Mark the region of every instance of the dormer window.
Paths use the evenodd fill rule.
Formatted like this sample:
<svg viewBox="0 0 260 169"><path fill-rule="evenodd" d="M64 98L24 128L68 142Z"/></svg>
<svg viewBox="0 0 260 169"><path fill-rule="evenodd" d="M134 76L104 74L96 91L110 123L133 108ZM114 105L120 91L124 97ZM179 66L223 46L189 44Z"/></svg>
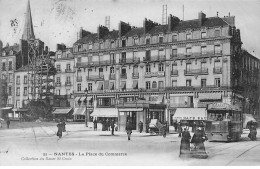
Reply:
<svg viewBox="0 0 260 169"><path fill-rule="evenodd" d="M9 53L9 55L13 55L13 51L11 50Z"/></svg>
<svg viewBox="0 0 260 169"><path fill-rule="evenodd" d="M163 37L159 37L159 43L163 43Z"/></svg>
<svg viewBox="0 0 260 169"><path fill-rule="evenodd" d="M146 38L146 44L150 44L150 38Z"/></svg>
<svg viewBox="0 0 260 169"><path fill-rule="evenodd" d="M187 33L189 34L186 34L186 40L190 40L191 38L191 33Z"/></svg>
<svg viewBox="0 0 260 169"><path fill-rule="evenodd" d="M201 32L201 36L202 40L204 38L206 38L206 32Z"/></svg>
<svg viewBox="0 0 260 169"><path fill-rule="evenodd" d="M138 45L139 41L138 37L137 39L136 37L134 40L134 45Z"/></svg>
<svg viewBox="0 0 260 169"><path fill-rule="evenodd" d="M100 44L100 49L104 49L104 43L102 41Z"/></svg>
<svg viewBox="0 0 260 169"><path fill-rule="evenodd" d="M92 50L93 45L91 43L88 45L88 49L91 50Z"/></svg>
<svg viewBox="0 0 260 169"><path fill-rule="evenodd" d="M215 30L215 37L219 37L220 35L220 30Z"/></svg>
<svg viewBox="0 0 260 169"><path fill-rule="evenodd" d="M177 40L177 35L173 35L172 38L172 42L176 42Z"/></svg>
<svg viewBox="0 0 260 169"><path fill-rule="evenodd" d="M6 56L6 52L5 51L1 53L3 54L1 55Z"/></svg>
<svg viewBox="0 0 260 169"><path fill-rule="evenodd" d="M126 39L122 40L122 47L126 47L126 40L124 40Z"/></svg>

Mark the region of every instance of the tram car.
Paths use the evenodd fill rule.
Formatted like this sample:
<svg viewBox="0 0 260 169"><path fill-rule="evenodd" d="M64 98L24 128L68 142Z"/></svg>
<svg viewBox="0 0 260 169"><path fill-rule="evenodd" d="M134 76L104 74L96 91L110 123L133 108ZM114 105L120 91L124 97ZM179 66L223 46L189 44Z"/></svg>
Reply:
<svg viewBox="0 0 260 169"><path fill-rule="evenodd" d="M240 108L236 106L223 103L212 103L214 104L209 104L207 110L207 119L205 129L208 139L208 141L223 141L227 142L234 141L239 141L240 138L243 130L242 125L243 125L242 121L242 112Z"/></svg>

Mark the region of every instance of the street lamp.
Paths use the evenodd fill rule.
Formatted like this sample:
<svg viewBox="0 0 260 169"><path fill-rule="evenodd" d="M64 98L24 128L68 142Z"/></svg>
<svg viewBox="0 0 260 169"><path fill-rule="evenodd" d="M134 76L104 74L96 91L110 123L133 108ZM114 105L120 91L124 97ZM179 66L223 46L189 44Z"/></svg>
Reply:
<svg viewBox="0 0 260 169"><path fill-rule="evenodd" d="M87 116L87 101L88 93L88 89L86 87L84 91L86 95L86 105L85 118L85 126L88 127L87 120L88 119Z"/></svg>

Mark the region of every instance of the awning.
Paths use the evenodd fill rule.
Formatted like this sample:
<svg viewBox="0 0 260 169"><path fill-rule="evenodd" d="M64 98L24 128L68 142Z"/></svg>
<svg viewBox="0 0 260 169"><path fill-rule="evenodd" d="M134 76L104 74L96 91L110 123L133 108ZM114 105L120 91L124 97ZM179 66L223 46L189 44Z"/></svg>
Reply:
<svg viewBox="0 0 260 169"><path fill-rule="evenodd" d="M5 107L1 108L1 110L8 110L13 108L11 107Z"/></svg>
<svg viewBox="0 0 260 169"><path fill-rule="evenodd" d="M65 114L69 113L72 108L60 108L62 109L58 108L52 113L55 114Z"/></svg>
<svg viewBox="0 0 260 169"><path fill-rule="evenodd" d="M143 108L130 108L122 109L122 108L118 110L121 112L132 112L130 111L142 112L143 110Z"/></svg>
<svg viewBox="0 0 260 169"><path fill-rule="evenodd" d="M85 115L85 108L75 108L74 111L73 115Z"/></svg>
<svg viewBox="0 0 260 169"><path fill-rule="evenodd" d="M87 101L91 100L93 98L91 97L87 97Z"/></svg>
<svg viewBox="0 0 260 169"><path fill-rule="evenodd" d="M110 82L109 90L113 90L114 88L114 82Z"/></svg>
<svg viewBox="0 0 260 169"><path fill-rule="evenodd" d="M118 109L114 108L95 108L93 112L90 116L101 117L118 117Z"/></svg>
<svg viewBox="0 0 260 169"><path fill-rule="evenodd" d="M99 85L97 90L102 90L103 88L103 82L99 82Z"/></svg>
<svg viewBox="0 0 260 169"><path fill-rule="evenodd" d="M110 81L106 80L104 82L104 89L109 89L109 82Z"/></svg>
<svg viewBox="0 0 260 169"><path fill-rule="evenodd" d="M176 119L177 121L184 120L207 120L207 113L206 108L177 108L175 113L173 117L173 119Z"/></svg>
<svg viewBox="0 0 260 169"><path fill-rule="evenodd" d="M80 97L76 97L75 100L75 102L78 102L80 99Z"/></svg>
<svg viewBox="0 0 260 169"><path fill-rule="evenodd" d="M134 89L138 88L138 80L134 80L133 83L132 88Z"/></svg>
<svg viewBox="0 0 260 169"><path fill-rule="evenodd" d="M199 100L221 100L221 93L199 93Z"/></svg>
<svg viewBox="0 0 260 169"><path fill-rule="evenodd" d="M81 97L80 100L83 101L87 98L85 97Z"/></svg>
<svg viewBox="0 0 260 169"><path fill-rule="evenodd" d="M156 102L158 104L159 103L163 103L164 96L163 95L159 95Z"/></svg>
<svg viewBox="0 0 260 169"><path fill-rule="evenodd" d="M126 82L124 81L122 81L120 87L122 89L126 88Z"/></svg>

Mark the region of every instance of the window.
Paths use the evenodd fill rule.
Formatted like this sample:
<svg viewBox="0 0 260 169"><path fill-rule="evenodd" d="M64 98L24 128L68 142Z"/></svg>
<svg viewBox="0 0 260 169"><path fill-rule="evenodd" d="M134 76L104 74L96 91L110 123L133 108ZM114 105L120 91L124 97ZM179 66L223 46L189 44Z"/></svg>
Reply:
<svg viewBox="0 0 260 169"><path fill-rule="evenodd" d="M186 65L186 69L187 71L191 71L191 63L187 63Z"/></svg>
<svg viewBox="0 0 260 169"><path fill-rule="evenodd" d="M89 50L92 50L93 46L92 44L89 44L88 48L89 46Z"/></svg>
<svg viewBox="0 0 260 169"><path fill-rule="evenodd" d="M201 49L201 53L202 55L206 55L207 53L207 52L206 48L207 50L206 46L202 46Z"/></svg>
<svg viewBox="0 0 260 169"><path fill-rule="evenodd" d="M20 100L16 100L16 108L20 108Z"/></svg>
<svg viewBox="0 0 260 169"><path fill-rule="evenodd" d="M77 57L77 62L80 63L81 63L81 57Z"/></svg>
<svg viewBox="0 0 260 169"><path fill-rule="evenodd" d="M134 45L138 45L139 41L138 37L137 39L136 37L134 40Z"/></svg>
<svg viewBox="0 0 260 169"><path fill-rule="evenodd" d="M77 91L81 91L81 84L77 84Z"/></svg>
<svg viewBox="0 0 260 169"><path fill-rule="evenodd" d="M70 77L71 76L67 76L66 78L66 82L69 83L71 82Z"/></svg>
<svg viewBox="0 0 260 169"><path fill-rule="evenodd" d="M59 84L60 84L60 77L57 77L56 79L56 83Z"/></svg>
<svg viewBox="0 0 260 169"><path fill-rule="evenodd" d="M220 35L220 30L215 30L215 37L219 37Z"/></svg>
<svg viewBox="0 0 260 169"><path fill-rule="evenodd" d="M28 78L25 74L24 79L24 84L28 84Z"/></svg>
<svg viewBox="0 0 260 169"><path fill-rule="evenodd" d="M126 52L123 52L121 56L121 63L125 63L126 61Z"/></svg>
<svg viewBox="0 0 260 169"><path fill-rule="evenodd" d="M12 87L10 85L8 88L8 95L11 96L12 94Z"/></svg>
<svg viewBox="0 0 260 169"><path fill-rule="evenodd" d="M191 80L186 80L186 86L191 86Z"/></svg>
<svg viewBox="0 0 260 169"><path fill-rule="evenodd" d="M6 52L4 52L6 51L2 52L2 56L6 56Z"/></svg>
<svg viewBox="0 0 260 169"><path fill-rule="evenodd" d="M151 51L149 50L150 51L146 51L146 60L150 60L151 56Z"/></svg>
<svg viewBox="0 0 260 169"><path fill-rule="evenodd" d="M177 57L177 49L173 49L172 52L172 57Z"/></svg>
<svg viewBox="0 0 260 169"><path fill-rule="evenodd" d="M126 40L122 40L122 47L126 47Z"/></svg>
<svg viewBox="0 0 260 169"><path fill-rule="evenodd" d="M20 87L17 87L16 90L16 96L20 96Z"/></svg>
<svg viewBox="0 0 260 169"><path fill-rule="evenodd" d="M114 67L111 67L110 70L110 74L114 74L115 72L114 71Z"/></svg>
<svg viewBox="0 0 260 169"><path fill-rule="evenodd" d="M9 70L12 70L12 61L9 61Z"/></svg>
<svg viewBox="0 0 260 169"><path fill-rule="evenodd" d="M133 73L134 75L138 75L139 74L138 70L138 66L134 66L133 69Z"/></svg>
<svg viewBox="0 0 260 169"><path fill-rule="evenodd" d="M202 40L204 38L206 38L206 32L201 32L201 36Z"/></svg>
<svg viewBox="0 0 260 169"><path fill-rule="evenodd" d="M159 64L159 71L164 71L164 64L160 63L162 64Z"/></svg>
<svg viewBox="0 0 260 169"><path fill-rule="evenodd" d="M191 55L192 51L192 49L190 48L186 48L186 53L187 55Z"/></svg>
<svg viewBox="0 0 260 169"><path fill-rule="evenodd" d="M9 73L9 82L12 82L12 73Z"/></svg>
<svg viewBox="0 0 260 169"><path fill-rule="evenodd" d="M214 64L214 68L217 69L221 68L221 62L219 61L215 61Z"/></svg>
<svg viewBox="0 0 260 169"><path fill-rule="evenodd" d="M201 63L201 69L202 71L207 70L206 63Z"/></svg>
<svg viewBox="0 0 260 169"><path fill-rule="evenodd" d="M135 50L133 53L134 60L137 60L138 58L137 52Z"/></svg>
<svg viewBox="0 0 260 169"><path fill-rule="evenodd" d="M157 88L157 83L158 82L154 81L152 83L152 88Z"/></svg>
<svg viewBox="0 0 260 169"><path fill-rule="evenodd" d="M16 84L20 84L20 76L17 76L16 80Z"/></svg>
<svg viewBox="0 0 260 169"><path fill-rule="evenodd" d="M172 42L178 41L177 40L177 35L173 35L172 38Z"/></svg>
<svg viewBox="0 0 260 169"><path fill-rule="evenodd" d="M220 54L221 53L220 46L221 45L218 45L214 46L214 53L216 54Z"/></svg>
<svg viewBox="0 0 260 169"><path fill-rule="evenodd" d="M177 69L177 65L176 64L172 64L172 71L176 71Z"/></svg>
<svg viewBox="0 0 260 169"><path fill-rule="evenodd" d="M220 78L215 78L215 86L220 87Z"/></svg>
<svg viewBox="0 0 260 169"><path fill-rule="evenodd" d="M163 37L159 37L159 43L163 43Z"/></svg>
<svg viewBox="0 0 260 169"><path fill-rule="evenodd" d="M103 74L103 68L99 68L99 76L102 76Z"/></svg>
<svg viewBox="0 0 260 169"><path fill-rule="evenodd" d="M92 91L92 83L88 83L88 91Z"/></svg>
<svg viewBox="0 0 260 169"><path fill-rule="evenodd" d="M61 71L61 68L60 70L61 66L59 65L57 65L57 71Z"/></svg>
<svg viewBox="0 0 260 169"><path fill-rule="evenodd" d="M56 90L56 95L60 95L60 90Z"/></svg>
<svg viewBox="0 0 260 169"><path fill-rule="evenodd" d="M146 44L150 44L150 38L146 38Z"/></svg>
<svg viewBox="0 0 260 169"><path fill-rule="evenodd" d="M186 35L186 40L190 40L191 38L191 33L187 34Z"/></svg>
<svg viewBox="0 0 260 169"><path fill-rule="evenodd" d="M70 70L71 69L70 64L67 64L66 67L67 70Z"/></svg>
<svg viewBox="0 0 260 169"><path fill-rule="evenodd" d="M159 89L163 89L164 87L164 82L163 81L159 81L158 86Z"/></svg>
<svg viewBox="0 0 260 169"><path fill-rule="evenodd" d="M114 41L111 41L111 48L115 48L115 44Z"/></svg>
<svg viewBox="0 0 260 169"><path fill-rule="evenodd" d="M2 64L2 70L5 71L6 69L6 65L4 61Z"/></svg>
<svg viewBox="0 0 260 169"><path fill-rule="evenodd" d="M150 81L147 81L146 84L146 89L150 89Z"/></svg>
<svg viewBox="0 0 260 169"><path fill-rule="evenodd" d="M112 63L115 63L116 59L115 61L115 54L113 52L110 56L110 59Z"/></svg>
<svg viewBox="0 0 260 169"><path fill-rule="evenodd" d="M201 87L206 87L206 79L201 79Z"/></svg>
<svg viewBox="0 0 260 169"><path fill-rule="evenodd" d="M69 95L70 93L70 89L66 89L66 95Z"/></svg>
<svg viewBox="0 0 260 169"><path fill-rule="evenodd" d="M23 95L26 96L28 95L28 92L27 87L24 87L24 91Z"/></svg>
<svg viewBox="0 0 260 169"><path fill-rule="evenodd" d="M100 49L104 49L104 43L100 43L99 47L100 45Z"/></svg>
<svg viewBox="0 0 260 169"><path fill-rule="evenodd" d="M151 72L151 68L149 64L147 64L146 67L146 72Z"/></svg>
<svg viewBox="0 0 260 169"><path fill-rule="evenodd" d="M177 80L173 80L172 83L172 87L177 87Z"/></svg>
<svg viewBox="0 0 260 169"><path fill-rule="evenodd" d="M60 59L61 58L61 54L57 54L57 59Z"/></svg>

